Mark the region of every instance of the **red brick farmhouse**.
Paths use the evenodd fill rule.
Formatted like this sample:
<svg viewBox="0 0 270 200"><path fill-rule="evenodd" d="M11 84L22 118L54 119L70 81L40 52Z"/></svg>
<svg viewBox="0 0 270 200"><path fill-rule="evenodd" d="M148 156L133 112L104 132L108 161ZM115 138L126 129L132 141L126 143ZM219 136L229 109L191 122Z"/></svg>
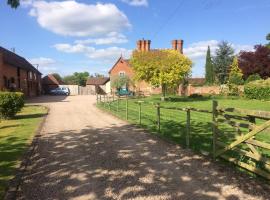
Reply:
<svg viewBox="0 0 270 200"><path fill-rule="evenodd" d="M28 97L40 95L41 93L41 73L31 64L24 58L2 47L0 47L0 90L3 91L19 91L24 93Z"/></svg>
<svg viewBox="0 0 270 200"><path fill-rule="evenodd" d="M121 56L116 62L110 70L109 72L110 78L111 81L114 78L112 77L125 75L132 79L134 75L134 72L130 63L128 59L125 59ZM135 91L137 92L141 92L145 94L156 94L161 93L161 88L156 88L143 81L137 83L136 82L134 87L130 87L130 89ZM150 47L151 41L149 40L141 40L137 41L137 50L140 51L157 51L161 49L151 49L151 45ZM173 40L172 43L172 47L171 49L178 51L183 54L183 40Z"/></svg>

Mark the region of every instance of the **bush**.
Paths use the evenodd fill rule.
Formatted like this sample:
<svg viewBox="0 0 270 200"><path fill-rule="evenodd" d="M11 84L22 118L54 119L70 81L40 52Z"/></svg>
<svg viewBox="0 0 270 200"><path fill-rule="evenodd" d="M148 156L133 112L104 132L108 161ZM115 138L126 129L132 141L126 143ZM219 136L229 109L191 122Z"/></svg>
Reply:
<svg viewBox="0 0 270 200"><path fill-rule="evenodd" d="M0 92L0 118L2 118L7 119L12 118L23 108L24 104L24 97L23 93L15 92Z"/></svg>
<svg viewBox="0 0 270 200"><path fill-rule="evenodd" d="M260 80L261 80L261 78L259 74L253 74L251 75L247 78L245 82L246 84L253 81Z"/></svg>
<svg viewBox="0 0 270 200"><path fill-rule="evenodd" d="M238 85L243 85L244 82L242 78L242 75L236 74L232 74L229 78L229 84Z"/></svg>
<svg viewBox="0 0 270 200"><path fill-rule="evenodd" d="M188 97L191 98L203 98L203 95L195 93L193 94L192 94Z"/></svg>
<svg viewBox="0 0 270 200"><path fill-rule="evenodd" d="M247 98L254 99L266 100L270 100L270 78L266 79L268 80L259 80L251 82L245 85L244 89L244 93Z"/></svg>

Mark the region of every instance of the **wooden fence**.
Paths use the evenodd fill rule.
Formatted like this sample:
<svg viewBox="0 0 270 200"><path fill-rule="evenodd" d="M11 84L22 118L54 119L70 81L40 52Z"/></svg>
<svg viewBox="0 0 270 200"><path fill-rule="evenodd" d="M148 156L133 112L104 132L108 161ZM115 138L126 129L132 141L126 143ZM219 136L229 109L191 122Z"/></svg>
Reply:
<svg viewBox="0 0 270 200"><path fill-rule="evenodd" d="M150 103L156 110L156 122L155 120L156 129L159 133L161 122L161 110L172 110L186 113L185 136L185 144L188 149L190 146L191 120L191 112L198 112L212 115L212 119L210 122L212 125L212 154L214 159L219 158L219 157L224 159L263 177L270 180L270 154L264 152L270 150L270 146L269 141L261 141L260 137L256 137L262 132L270 133L270 112L249 110L234 108L226 108L219 106L217 101L213 101L212 110L206 110L189 107L186 108L170 107L161 106L160 103ZM125 101L125 119L129 120L129 97L124 97L120 98L115 96L97 95L97 103L103 103L110 111L112 102L116 103L116 112L119 112L119 101ZM142 100L134 101L138 106L138 124L141 124L142 120L142 104L147 103Z"/></svg>

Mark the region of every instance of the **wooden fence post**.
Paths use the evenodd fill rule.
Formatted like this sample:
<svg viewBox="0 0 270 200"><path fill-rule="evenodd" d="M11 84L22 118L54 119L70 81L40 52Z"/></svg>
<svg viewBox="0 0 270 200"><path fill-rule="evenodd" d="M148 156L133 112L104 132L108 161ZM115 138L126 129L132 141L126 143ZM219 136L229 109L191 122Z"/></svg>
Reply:
<svg viewBox="0 0 270 200"><path fill-rule="evenodd" d="M212 105L212 124L213 140L213 156L214 160L216 157L216 153L217 149L216 148L217 139L218 123L217 125L218 110L217 112L218 102L215 100L213 100Z"/></svg>
<svg viewBox="0 0 270 200"><path fill-rule="evenodd" d="M126 96L126 120L128 120L128 96Z"/></svg>
<svg viewBox="0 0 270 200"><path fill-rule="evenodd" d="M189 148L190 144L190 108L187 108L186 113L187 111L186 122L186 147Z"/></svg>
<svg viewBox="0 0 270 200"><path fill-rule="evenodd" d="M111 110L111 103L109 95L108 97L108 102L109 110Z"/></svg>
<svg viewBox="0 0 270 200"><path fill-rule="evenodd" d="M139 102L139 123L141 126L141 102Z"/></svg>
<svg viewBox="0 0 270 200"><path fill-rule="evenodd" d="M160 131L160 103L157 103L156 107L157 109L157 127L159 133Z"/></svg>
<svg viewBox="0 0 270 200"><path fill-rule="evenodd" d="M117 98L117 112L119 112L119 98Z"/></svg>

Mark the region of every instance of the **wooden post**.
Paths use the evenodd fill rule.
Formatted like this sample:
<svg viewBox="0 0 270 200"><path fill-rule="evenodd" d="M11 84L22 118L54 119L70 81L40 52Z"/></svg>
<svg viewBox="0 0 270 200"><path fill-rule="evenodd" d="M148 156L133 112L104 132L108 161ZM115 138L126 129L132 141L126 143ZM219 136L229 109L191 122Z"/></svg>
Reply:
<svg viewBox="0 0 270 200"><path fill-rule="evenodd" d="M141 126L141 102L139 102L139 123Z"/></svg>
<svg viewBox="0 0 270 200"><path fill-rule="evenodd" d="M212 105L212 124L213 140L213 156L214 160L216 157L216 153L217 149L216 150L217 137L218 123L217 125L218 110L217 112L218 102L215 100L213 100Z"/></svg>
<svg viewBox="0 0 270 200"><path fill-rule="evenodd" d="M102 99L101 101L101 95L99 95L99 100L101 104Z"/></svg>
<svg viewBox="0 0 270 200"><path fill-rule="evenodd" d="M98 103L98 94L96 94L96 103Z"/></svg>
<svg viewBox="0 0 270 200"><path fill-rule="evenodd" d="M108 97L108 102L109 110L111 110L111 103L109 95Z"/></svg>
<svg viewBox="0 0 270 200"><path fill-rule="evenodd" d="M186 122L186 147L189 148L190 144L190 108L187 108L186 113L187 111Z"/></svg>
<svg viewBox="0 0 270 200"><path fill-rule="evenodd" d="M119 112L119 98L117 98L117 112Z"/></svg>
<svg viewBox="0 0 270 200"><path fill-rule="evenodd" d="M157 103L156 107L157 109L157 127L159 133L160 131L160 103Z"/></svg>
<svg viewBox="0 0 270 200"><path fill-rule="evenodd" d="M105 104L105 95L103 95L103 98Z"/></svg>
<svg viewBox="0 0 270 200"><path fill-rule="evenodd" d="M126 96L126 120L128 120L128 96Z"/></svg>

